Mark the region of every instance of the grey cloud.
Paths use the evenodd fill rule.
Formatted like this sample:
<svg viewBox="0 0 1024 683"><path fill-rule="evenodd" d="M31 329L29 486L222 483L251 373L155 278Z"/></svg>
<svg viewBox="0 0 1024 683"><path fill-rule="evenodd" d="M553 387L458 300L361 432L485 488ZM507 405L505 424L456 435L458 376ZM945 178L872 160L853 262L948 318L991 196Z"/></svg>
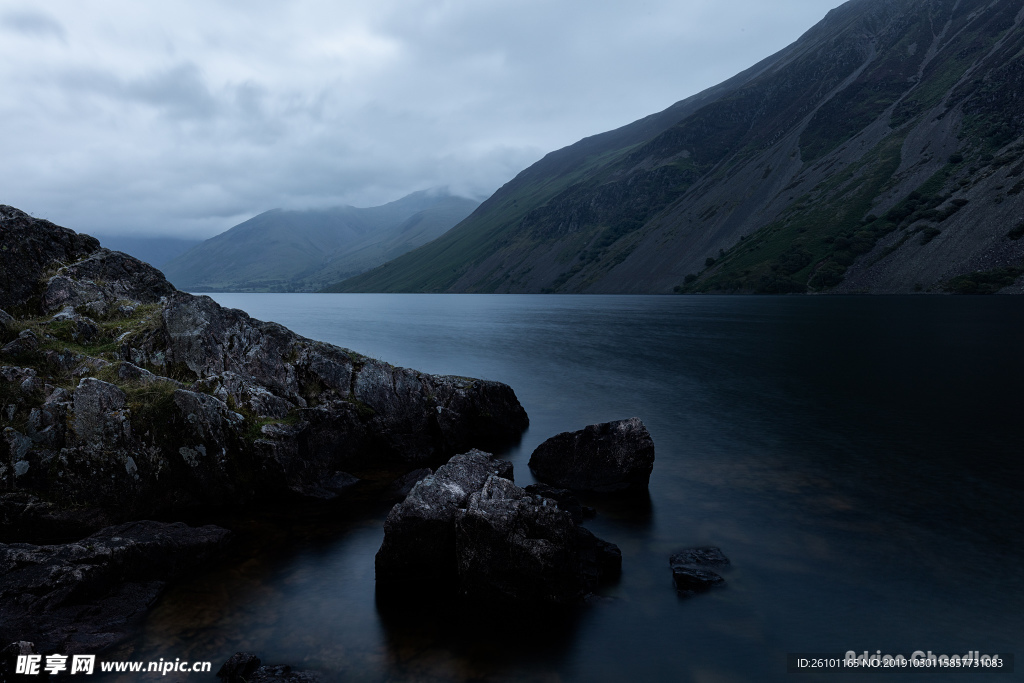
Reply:
<svg viewBox="0 0 1024 683"><path fill-rule="evenodd" d="M644 0L637 4L599 1L583 4L561 0L496 0L486 3L450 3L437 0L351 0L343 7L329 0L253 3L180 0L172 10L162 3L132 5L135 11L100 19L73 0L46 0L59 9L74 39L66 49L30 52L0 40L0 110L6 134L0 137L1 200L81 231L208 237L267 209L379 204L423 188L447 186L458 193L481 199L553 149L657 111L758 61L801 33L841 0L794 0L773 4L742 0ZM748 35L740 37L737 16L748 22Z"/></svg>
<svg viewBox="0 0 1024 683"><path fill-rule="evenodd" d="M117 100L144 104L156 108L173 119L208 118L214 115L218 108L218 103L204 82L199 68L193 63L183 63L170 68L153 72L137 79L123 79L107 70L80 68L66 71L57 79L62 88L80 93L87 93Z"/></svg>
<svg viewBox="0 0 1024 683"><path fill-rule="evenodd" d="M0 16L0 26L10 31L40 38L54 38L66 43L66 31L60 22L45 13L37 11L10 11Z"/></svg>

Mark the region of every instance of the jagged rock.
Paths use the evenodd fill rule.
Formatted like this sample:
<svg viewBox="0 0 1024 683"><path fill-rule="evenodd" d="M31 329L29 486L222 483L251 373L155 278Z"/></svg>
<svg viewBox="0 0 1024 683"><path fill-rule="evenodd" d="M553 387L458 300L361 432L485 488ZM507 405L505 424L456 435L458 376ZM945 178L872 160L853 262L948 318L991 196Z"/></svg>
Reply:
<svg viewBox="0 0 1024 683"><path fill-rule="evenodd" d="M0 369L0 378L11 384L15 384L24 387L27 380L37 377L37 373L36 369L13 366L2 366Z"/></svg>
<svg viewBox="0 0 1024 683"><path fill-rule="evenodd" d="M7 337L16 327L16 319L4 310L0 309L0 339Z"/></svg>
<svg viewBox="0 0 1024 683"><path fill-rule="evenodd" d="M117 372L118 378L127 382L136 382L144 384L151 384L157 382L167 382L179 387L183 386L180 381L157 375L145 369L126 361L121 361L117 367Z"/></svg>
<svg viewBox="0 0 1024 683"><path fill-rule="evenodd" d="M76 261L99 249L99 242L93 237L79 234L46 221L36 219L21 211L10 206L0 205L0 228L2 228L4 249L0 250L0 307L9 311L16 307L23 306L34 296L38 295L38 283L53 264L62 264Z"/></svg>
<svg viewBox="0 0 1024 683"><path fill-rule="evenodd" d="M52 349L46 350L43 354L43 360L46 365L63 372L69 372L73 369L81 366L84 356L64 347L60 352Z"/></svg>
<svg viewBox="0 0 1024 683"><path fill-rule="evenodd" d="M0 612L4 617L0 624L0 642L30 640L42 651L57 651L63 654L94 653L123 639L160 593L166 582L201 564L221 551L229 534L227 530L212 526L193 528L180 523L172 524L142 521L107 528L78 542L58 545L0 544Z"/></svg>
<svg viewBox="0 0 1024 683"><path fill-rule="evenodd" d="M62 389L56 389L42 406L31 410L26 427L28 437L34 442L51 449L61 449L65 444L67 417L71 404L66 398L67 392Z"/></svg>
<svg viewBox="0 0 1024 683"><path fill-rule="evenodd" d="M495 459L493 455L476 450L457 455L431 475L418 482L404 501L391 509L384 523L385 536L381 547L375 557L376 577L379 582L418 580L452 581L457 574L455 546L455 522L458 512L465 508L471 494L479 490L490 476L497 474L510 480L512 476L512 463Z"/></svg>
<svg viewBox="0 0 1024 683"><path fill-rule="evenodd" d="M251 413L262 417L283 418L300 405L275 395L267 388L234 372L227 371L218 375L214 375L199 381L196 385L202 388L226 403L230 401L237 406L245 406ZM306 407L306 402L302 400L302 407Z"/></svg>
<svg viewBox="0 0 1024 683"><path fill-rule="evenodd" d="M531 456L529 466L539 480L558 487L575 490L606 493L628 491L646 490L655 459L654 444L648 431L639 418L591 425L577 432L565 432L550 438L538 446Z"/></svg>
<svg viewBox="0 0 1024 683"><path fill-rule="evenodd" d="M13 683L20 680L28 680L25 676L17 674L17 658L20 656L39 654L36 649L34 643L26 641L18 641L7 645L0 650L0 683Z"/></svg>
<svg viewBox="0 0 1024 683"><path fill-rule="evenodd" d="M597 588L602 579L617 574L621 566L621 555L614 545L599 541L589 531L578 526L569 512L558 508L552 499L532 495L505 479L492 475L480 490L472 495L466 509L457 516L456 549L460 593L479 602L495 601L508 605L563 604L578 602Z"/></svg>
<svg viewBox="0 0 1024 683"><path fill-rule="evenodd" d="M367 358L351 351L301 337L277 324L254 320L242 311L222 308L211 299L176 291L155 268L123 254L100 248L97 242L5 206L0 209L0 261L6 270L0 280L0 305L24 318L26 328L8 350L39 374L19 395L6 391L0 417L13 432L6 437L7 453L0 447L0 498L28 494L82 514L84 518L131 519L198 505L236 505L289 494L325 498L346 495L354 483L343 472L423 468L470 449L516 439L529 422L512 389L502 384L462 378L428 375ZM42 386L68 385L81 378L72 396L44 404ZM11 503L8 514L38 512L44 508ZM14 521L26 528L47 527L46 519ZM61 339L77 350L59 349Z"/></svg>
<svg viewBox="0 0 1024 683"><path fill-rule="evenodd" d="M583 505L572 491L543 484L533 484L525 487L526 491L531 494L555 500L561 509L570 513L577 524L581 523L584 518L595 516L595 509Z"/></svg>
<svg viewBox="0 0 1024 683"><path fill-rule="evenodd" d="M76 378L81 377L88 377L93 375L98 371L108 367L112 364L108 361L100 358L87 357L83 357L81 362L70 372L71 376Z"/></svg>
<svg viewBox="0 0 1024 683"><path fill-rule="evenodd" d="M24 330L19 333L17 338L3 346L0 353L9 356L14 356L22 354L26 354L36 350L40 345L40 341L37 335L31 330Z"/></svg>
<svg viewBox="0 0 1024 683"><path fill-rule="evenodd" d="M402 499L406 498L418 482L433 474L433 470L429 468L419 468L400 477L390 484L383 494L385 499Z"/></svg>
<svg viewBox="0 0 1024 683"><path fill-rule="evenodd" d="M716 585L724 583L724 578L708 567L722 567L730 564L729 559L716 547L697 547L683 550L671 555L669 561L673 574L673 581L679 594L686 597L705 591Z"/></svg>
<svg viewBox="0 0 1024 683"><path fill-rule="evenodd" d="M180 412L189 431L182 437L188 439L196 448L203 447L204 451L216 452L229 443L233 430L239 427L244 421L244 417L240 414L230 410L226 404L215 397L183 389L176 389L173 394L173 402Z"/></svg>
<svg viewBox="0 0 1024 683"><path fill-rule="evenodd" d="M99 509L65 508L55 503L21 491L0 494L0 542L34 542L39 543L64 540L69 537L82 538L112 523L111 513Z"/></svg>
<svg viewBox="0 0 1024 683"><path fill-rule="evenodd" d="M418 482L404 502L393 507L385 522L385 537L376 559L378 585L405 587L427 583L457 586L459 593L474 602L498 601L509 606L576 602L595 590L600 581L618 573L622 558L615 546L599 540L577 524L570 513L560 509L554 500L531 494L511 482L511 466L483 452L476 451L455 457L435 473Z"/></svg>
<svg viewBox="0 0 1024 683"><path fill-rule="evenodd" d="M74 410L74 429L78 439L87 444L97 444L109 448L121 446L131 441L131 426L126 409L127 397L123 391L113 384L92 378L83 378L74 392L73 400Z"/></svg>
<svg viewBox="0 0 1024 683"><path fill-rule="evenodd" d="M69 306L53 316L48 325L51 329L63 322L68 328L53 332L59 337L59 333L66 333L70 335L72 341L82 344L88 344L97 339L100 334L100 327L95 321L85 316L78 314Z"/></svg>

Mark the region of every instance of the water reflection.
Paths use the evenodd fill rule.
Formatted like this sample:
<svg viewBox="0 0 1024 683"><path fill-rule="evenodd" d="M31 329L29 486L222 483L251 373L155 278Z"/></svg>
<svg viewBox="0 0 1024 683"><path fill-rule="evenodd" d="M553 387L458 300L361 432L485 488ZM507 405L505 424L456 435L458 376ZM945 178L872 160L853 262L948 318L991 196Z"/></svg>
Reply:
<svg viewBox="0 0 1024 683"><path fill-rule="evenodd" d="M425 371L484 377L511 383L531 418L531 429L507 453L520 486L533 482L526 463L533 448L548 437L596 422L640 416L656 441L657 457L648 497L634 501L583 497L599 514L585 526L623 549L623 579L605 592L612 599L560 617L470 618L438 599L433 586L416 587L428 602L388 605L375 594L373 563L388 505L295 512L236 525L241 545L228 564L173 589L148 618L135 653L222 661L239 649L252 649L267 661L320 669L341 680L785 681L785 652L941 649L1024 650L1023 483L1024 298L763 298L216 295L222 301L295 328L301 333ZM732 561L726 587L687 601L676 600L667 557L680 547L718 545Z"/></svg>
<svg viewBox="0 0 1024 683"><path fill-rule="evenodd" d="M498 676L501 680L536 680L536 673L562 667L576 637L578 627L588 606L561 608L536 608L527 612L502 610L486 604L469 604L434 586L421 586L409 591L404 595L378 589L376 605L385 634L390 672L401 680L429 680L452 681L488 680Z"/></svg>

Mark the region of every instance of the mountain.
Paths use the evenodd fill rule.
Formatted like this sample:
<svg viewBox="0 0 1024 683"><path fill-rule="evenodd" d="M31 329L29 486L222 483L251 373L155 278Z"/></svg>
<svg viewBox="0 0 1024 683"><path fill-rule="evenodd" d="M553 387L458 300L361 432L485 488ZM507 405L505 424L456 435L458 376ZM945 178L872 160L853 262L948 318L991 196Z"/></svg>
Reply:
<svg viewBox="0 0 1024 683"><path fill-rule="evenodd" d="M185 239L181 238L111 235L96 234L95 237L100 240L102 247L128 254L140 260L156 267L161 268L171 260L203 242L201 239Z"/></svg>
<svg viewBox="0 0 1024 683"><path fill-rule="evenodd" d="M420 191L385 205L368 208L345 206L328 209L300 211L275 209L258 215L198 245L167 263L163 269L169 280L182 289L197 291L315 291L334 281L359 273L398 256L439 236L468 215L479 202L437 191Z"/></svg>
<svg viewBox="0 0 1024 683"><path fill-rule="evenodd" d="M550 154L502 187L470 216L440 239L332 288L336 291L550 292L625 293L708 292L804 292L1021 291L1024 255L1024 138L1024 3L1020 0L852 0L834 10L793 44L726 82L625 127L586 139Z"/></svg>

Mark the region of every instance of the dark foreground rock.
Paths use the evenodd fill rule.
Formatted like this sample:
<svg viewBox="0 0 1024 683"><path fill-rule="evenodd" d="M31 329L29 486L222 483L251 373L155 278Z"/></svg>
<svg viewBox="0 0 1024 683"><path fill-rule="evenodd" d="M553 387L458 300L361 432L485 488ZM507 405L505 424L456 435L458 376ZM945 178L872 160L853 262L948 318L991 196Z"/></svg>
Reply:
<svg viewBox="0 0 1024 683"><path fill-rule="evenodd" d="M553 499L529 493L512 482L511 465L476 450L454 458L434 474L419 482L404 501L393 508L385 523L385 538L376 558L378 587L404 587L442 584L455 587L461 596L477 604L503 604L518 607L541 604L565 604L578 602L621 571L621 554L617 547L594 537Z"/></svg>
<svg viewBox="0 0 1024 683"><path fill-rule="evenodd" d="M216 674L225 683L271 683L275 682L304 683L316 683L321 679L317 673L309 671L295 671L289 666L271 666L263 665L259 657L251 653L244 653L238 652L225 662Z"/></svg>
<svg viewBox="0 0 1024 683"><path fill-rule="evenodd" d="M125 638L136 627L137 622L162 591L167 582L202 565L222 550L230 532L215 526L194 527L149 521L139 521L107 528L78 542L58 545L0 544L0 642L31 641L40 652L95 653Z"/></svg>
<svg viewBox="0 0 1024 683"><path fill-rule="evenodd" d="M397 581L445 582L457 575L456 559L455 524L458 514L467 506L471 494L480 490L490 476L497 475L512 480L512 463L496 459L493 455L477 450L457 455L433 474L418 481L403 502L395 505L389 513L384 524L385 537L374 560L377 582Z"/></svg>
<svg viewBox="0 0 1024 683"><path fill-rule="evenodd" d="M456 453L517 439L529 422L512 389L503 384L459 377L430 375L390 365L335 346L303 338L280 325L252 319L242 311L223 308L209 298L176 291L158 270L129 256L101 248L96 240L0 205L0 355L0 512L4 522L0 539L23 538L17 528L77 532L82 528L206 506L228 506L294 497L322 500L348 496L360 472L411 470L443 462Z"/></svg>
<svg viewBox="0 0 1024 683"><path fill-rule="evenodd" d="M574 520L572 514L559 508L553 499L532 495L506 479L492 475L479 491L473 494L465 510L458 515L456 526L456 555L462 595L485 601L495 601L507 604L566 604L579 601L597 589L602 581L618 575L621 570L621 553L616 546L598 539Z"/></svg>
<svg viewBox="0 0 1024 683"><path fill-rule="evenodd" d="M34 643L27 641L17 641L0 648L0 683L11 683L30 680L27 676L17 674L17 661L19 656L25 656L39 654L35 648Z"/></svg>
<svg viewBox="0 0 1024 683"><path fill-rule="evenodd" d="M555 500L561 509L569 512L577 524L582 523L583 519L595 517L596 511L592 507L584 506L571 490L553 487L545 484L532 484L525 487L526 492L534 495Z"/></svg>
<svg viewBox="0 0 1024 683"><path fill-rule="evenodd" d="M654 443L640 419L635 417L624 420L587 426L583 430L558 434L539 445L530 457L529 466L539 480L557 487L579 491L610 493L646 490L653 467L655 456Z"/></svg>
<svg viewBox="0 0 1024 683"><path fill-rule="evenodd" d="M721 568L730 564L729 559L716 547L698 547L682 550L670 556L669 563L673 573L673 581L680 596L688 597L707 590L716 585L724 583L724 578L710 568Z"/></svg>
<svg viewBox="0 0 1024 683"><path fill-rule="evenodd" d="M407 497L417 483L434 472L429 468L420 468L404 475L393 481L384 491L383 496L384 500L401 500Z"/></svg>

